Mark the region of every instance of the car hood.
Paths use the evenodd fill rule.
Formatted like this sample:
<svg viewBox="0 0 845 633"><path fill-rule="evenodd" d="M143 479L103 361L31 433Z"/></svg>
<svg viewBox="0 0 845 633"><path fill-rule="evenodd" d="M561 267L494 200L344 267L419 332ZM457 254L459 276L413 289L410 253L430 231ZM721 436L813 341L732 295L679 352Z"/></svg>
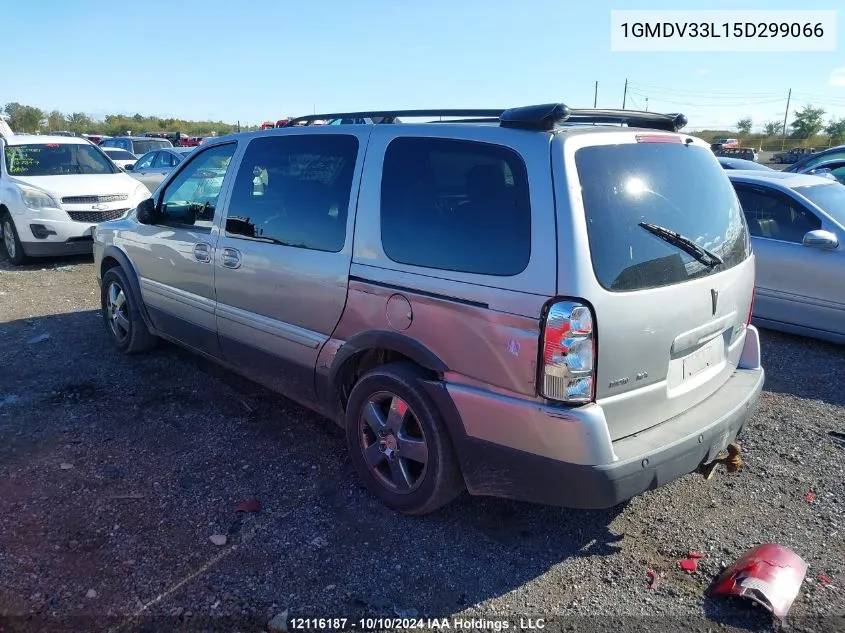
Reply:
<svg viewBox="0 0 845 633"><path fill-rule="evenodd" d="M139 183L124 173L116 173L114 174L89 174L46 176L14 177L15 182L40 189L58 197L121 194L132 195Z"/></svg>

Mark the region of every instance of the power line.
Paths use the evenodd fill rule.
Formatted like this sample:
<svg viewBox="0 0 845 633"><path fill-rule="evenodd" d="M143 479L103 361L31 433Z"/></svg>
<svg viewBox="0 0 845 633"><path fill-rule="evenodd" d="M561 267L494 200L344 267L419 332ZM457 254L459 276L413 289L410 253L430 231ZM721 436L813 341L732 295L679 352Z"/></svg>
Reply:
<svg viewBox="0 0 845 633"><path fill-rule="evenodd" d="M775 99L770 99L754 101L749 100L740 102L728 103L710 103L702 101L691 102L687 101L679 101L665 98L661 96L656 96L650 93L647 95L643 93L629 89L628 92L631 95L636 95L643 98L648 97L653 102L668 103L666 104L704 107L713 108L738 107L753 105L761 105L773 103L780 103L784 101L783 97Z"/></svg>
<svg viewBox="0 0 845 633"><path fill-rule="evenodd" d="M663 87L651 84L631 81L629 86L647 89L650 91L665 92L675 94L682 93L684 94L714 96L720 95L729 97L746 96L766 97L781 94L773 91L752 93L744 91L721 91L701 90L677 89L670 87Z"/></svg>

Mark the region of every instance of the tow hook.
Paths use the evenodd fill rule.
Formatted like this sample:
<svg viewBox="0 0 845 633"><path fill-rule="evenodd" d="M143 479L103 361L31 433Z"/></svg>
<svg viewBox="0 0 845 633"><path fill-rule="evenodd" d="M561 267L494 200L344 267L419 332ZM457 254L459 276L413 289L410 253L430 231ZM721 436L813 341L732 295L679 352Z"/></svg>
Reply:
<svg viewBox="0 0 845 633"><path fill-rule="evenodd" d="M720 464L725 464L727 472L732 473L736 472L742 469L743 465L743 461L740 455L741 451L741 445L737 442L733 442L727 446L725 450L721 451L713 461L699 466L698 471L701 474L708 480L712 478L717 466Z"/></svg>

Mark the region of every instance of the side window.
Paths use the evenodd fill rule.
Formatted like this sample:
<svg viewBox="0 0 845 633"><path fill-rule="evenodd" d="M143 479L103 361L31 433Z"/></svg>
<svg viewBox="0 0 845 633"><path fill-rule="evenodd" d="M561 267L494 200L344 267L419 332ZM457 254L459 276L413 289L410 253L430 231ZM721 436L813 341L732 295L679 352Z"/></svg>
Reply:
<svg viewBox="0 0 845 633"><path fill-rule="evenodd" d="M153 163L157 153L155 152L150 152L139 159L136 163L134 167L134 171L138 171L150 168Z"/></svg>
<svg viewBox="0 0 845 633"><path fill-rule="evenodd" d="M826 162L818 165L815 169L825 169L830 170L831 174L842 184L845 184L845 159L839 160L830 162Z"/></svg>
<svg viewBox="0 0 845 633"><path fill-rule="evenodd" d="M512 276L521 273L529 263L531 247L531 216L527 171L523 160L516 152L501 146L471 141L410 137L394 139L385 152L381 189L381 237L385 254L394 262L427 268L500 276Z"/></svg>
<svg viewBox="0 0 845 633"><path fill-rule="evenodd" d="M845 185L845 163L839 163L834 165L828 166L831 172L841 184Z"/></svg>
<svg viewBox="0 0 845 633"><path fill-rule="evenodd" d="M213 148L198 155L176 176L163 193L161 204L161 218L164 223L195 226L210 229L212 225L215 211L221 187L236 148L236 143L227 143Z"/></svg>
<svg viewBox="0 0 845 633"><path fill-rule="evenodd" d="M344 134L313 134L306 135L272 136L253 139L247 148L239 168L228 209L225 231L229 237L254 239L282 245L338 253L345 245L347 218L354 170L358 152L358 141L355 136Z"/></svg>
<svg viewBox="0 0 845 633"><path fill-rule="evenodd" d="M164 151L157 152L157 156L152 166L156 168L163 167L169 167L173 166L172 157L169 153Z"/></svg>
<svg viewBox="0 0 845 633"><path fill-rule="evenodd" d="M830 154L809 159L804 167L805 171L807 169L819 167L823 163L835 160L845 160L845 153L834 152Z"/></svg>
<svg viewBox="0 0 845 633"><path fill-rule="evenodd" d="M737 193L752 236L802 244L806 232L821 228L821 220L804 206L780 193L752 188L738 187Z"/></svg>

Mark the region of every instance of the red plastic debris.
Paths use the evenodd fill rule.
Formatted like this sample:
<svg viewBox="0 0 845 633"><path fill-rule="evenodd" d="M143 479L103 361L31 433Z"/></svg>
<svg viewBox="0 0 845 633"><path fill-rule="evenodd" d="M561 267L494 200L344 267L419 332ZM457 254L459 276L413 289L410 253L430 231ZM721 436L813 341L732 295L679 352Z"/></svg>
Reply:
<svg viewBox="0 0 845 633"><path fill-rule="evenodd" d="M684 559L679 561L679 565L682 570L689 572L693 572L697 571L698 559Z"/></svg>
<svg viewBox="0 0 845 633"><path fill-rule="evenodd" d="M657 586L657 575L654 571L650 570L646 573L649 579L648 590L655 590Z"/></svg>
<svg viewBox="0 0 845 633"><path fill-rule="evenodd" d="M242 502L236 505L234 511L236 513L252 513L260 511L260 502L256 499L251 499Z"/></svg>
<svg viewBox="0 0 845 633"><path fill-rule="evenodd" d="M695 552L689 552L688 554L688 558L691 559L699 559L704 558L705 555L703 553Z"/></svg>
<svg viewBox="0 0 845 633"><path fill-rule="evenodd" d="M799 592L807 570L807 564L800 556L785 547L771 543L755 547L747 551L732 565L725 570L708 589L707 596L733 595L749 599L759 604L782 620L786 615Z"/></svg>
<svg viewBox="0 0 845 633"><path fill-rule="evenodd" d="M814 492L810 492L806 494L805 500L810 503L811 503L815 501L816 495Z"/></svg>
<svg viewBox="0 0 845 633"><path fill-rule="evenodd" d="M828 585L832 584L832 582L827 576L823 575L818 575L818 580L824 585Z"/></svg>

